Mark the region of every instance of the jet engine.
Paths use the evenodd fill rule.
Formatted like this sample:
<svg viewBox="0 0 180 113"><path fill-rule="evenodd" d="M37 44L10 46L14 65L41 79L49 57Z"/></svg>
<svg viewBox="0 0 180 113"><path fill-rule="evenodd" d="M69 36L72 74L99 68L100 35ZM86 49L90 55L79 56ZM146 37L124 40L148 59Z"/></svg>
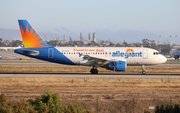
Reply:
<svg viewBox="0 0 180 113"><path fill-rule="evenodd" d="M116 61L114 62L110 62L108 66L108 67L105 68L107 69L117 71L125 71L127 66L127 62L125 61Z"/></svg>

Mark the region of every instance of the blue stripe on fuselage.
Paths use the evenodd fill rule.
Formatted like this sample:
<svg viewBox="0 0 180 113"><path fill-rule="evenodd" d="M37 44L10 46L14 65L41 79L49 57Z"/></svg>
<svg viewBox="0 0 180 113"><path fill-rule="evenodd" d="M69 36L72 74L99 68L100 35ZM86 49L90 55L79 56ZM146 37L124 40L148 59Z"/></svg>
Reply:
<svg viewBox="0 0 180 113"><path fill-rule="evenodd" d="M47 61L57 63L71 65L75 65L74 63L63 54L57 50L57 49L53 47L49 47L49 48L24 48L16 49L14 52L19 54L34 58ZM32 51L39 51L39 55L33 55L28 52L24 52L23 50ZM53 51L51 52L50 53L52 55L49 55L49 50L50 49Z"/></svg>

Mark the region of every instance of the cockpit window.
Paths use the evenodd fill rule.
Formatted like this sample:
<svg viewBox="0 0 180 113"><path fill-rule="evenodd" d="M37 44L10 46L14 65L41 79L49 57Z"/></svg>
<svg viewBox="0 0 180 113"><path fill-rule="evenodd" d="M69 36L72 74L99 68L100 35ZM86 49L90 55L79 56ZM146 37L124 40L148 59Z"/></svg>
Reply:
<svg viewBox="0 0 180 113"><path fill-rule="evenodd" d="M158 55L160 53L156 52L153 52L153 55Z"/></svg>

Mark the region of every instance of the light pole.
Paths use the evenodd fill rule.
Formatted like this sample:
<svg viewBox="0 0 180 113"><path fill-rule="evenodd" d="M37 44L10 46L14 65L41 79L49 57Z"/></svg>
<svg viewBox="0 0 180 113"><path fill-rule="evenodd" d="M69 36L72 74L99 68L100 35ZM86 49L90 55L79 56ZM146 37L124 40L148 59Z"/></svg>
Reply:
<svg viewBox="0 0 180 113"><path fill-rule="evenodd" d="M159 50L161 53L161 48L160 41L161 35L159 35L159 42L158 40L159 46Z"/></svg>
<svg viewBox="0 0 180 113"><path fill-rule="evenodd" d="M178 42L178 41L177 35L175 35L175 39L177 39L177 40L174 41ZM177 45L178 45L178 44L177 43Z"/></svg>

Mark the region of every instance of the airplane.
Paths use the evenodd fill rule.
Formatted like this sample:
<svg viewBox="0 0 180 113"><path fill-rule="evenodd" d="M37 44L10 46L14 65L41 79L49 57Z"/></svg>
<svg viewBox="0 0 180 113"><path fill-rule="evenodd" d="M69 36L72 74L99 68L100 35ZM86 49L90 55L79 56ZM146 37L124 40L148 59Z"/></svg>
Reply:
<svg viewBox="0 0 180 113"><path fill-rule="evenodd" d="M180 54L180 49L174 49L176 50L172 50L171 54L174 58L175 60L179 60Z"/></svg>
<svg viewBox="0 0 180 113"><path fill-rule="evenodd" d="M17 46L19 47L0 47L0 50L6 51L11 50L13 50L21 48L21 46Z"/></svg>
<svg viewBox="0 0 180 113"><path fill-rule="evenodd" d="M43 39L35 30L29 23L27 20L18 20L21 33L24 45L24 48L17 49L14 51L15 53L38 59L55 63L64 64L66 65L91 66L90 73L93 74L98 74L98 70L97 68L101 67L110 70L120 72L122 72L126 70L127 66L131 65L134 66L142 66L142 74L146 74L145 66L148 65L154 65L164 63L167 61L166 57L162 55L156 50L150 48L140 47L55 47L50 45L46 43Z"/></svg>

